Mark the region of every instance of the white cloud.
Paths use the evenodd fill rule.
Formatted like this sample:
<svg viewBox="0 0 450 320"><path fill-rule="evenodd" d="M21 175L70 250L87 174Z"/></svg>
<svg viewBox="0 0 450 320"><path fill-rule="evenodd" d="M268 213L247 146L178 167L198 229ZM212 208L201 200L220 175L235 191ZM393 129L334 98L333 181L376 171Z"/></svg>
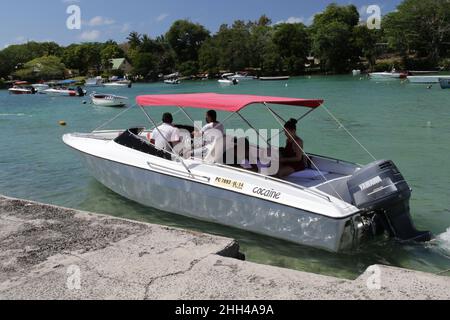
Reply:
<svg viewBox="0 0 450 320"><path fill-rule="evenodd" d="M96 16L87 22L85 22L85 24L91 27L96 27L100 26L111 25L115 23L116 22L112 19L100 16Z"/></svg>
<svg viewBox="0 0 450 320"><path fill-rule="evenodd" d="M80 39L84 41L94 41L98 39L101 35L100 31L96 30L90 30L92 31L86 31L84 32L80 35Z"/></svg>
<svg viewBox="0 0 450 320"><path fill-rule="evenodd" d="M168 15L170 14L164 13L163 13L159 15L156 19L157 22L161 22L170 16Z"/></svg>

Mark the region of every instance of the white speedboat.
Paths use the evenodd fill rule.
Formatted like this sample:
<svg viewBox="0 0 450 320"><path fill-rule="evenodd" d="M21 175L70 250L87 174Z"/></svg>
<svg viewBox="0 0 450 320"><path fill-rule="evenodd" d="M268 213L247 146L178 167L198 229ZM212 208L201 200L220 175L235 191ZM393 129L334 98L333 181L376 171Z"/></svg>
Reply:
<svg viewBox="0 0 450 320"><path fill-rule="evenodd" d="M95 78L91 78L86 80L85 85L85 87L104 87L103 79L101 77L97 77Z"/></svg>
<svg viewBox="0 0 450 320"><path fill-rule="evenodd" d="M225 86L229 86L238 85L239 83L239 81L235 79L232 80L228 79L220 79L219 78L218 83Z"/></svg>
<svg viewBox="0 0 450 320"><path fill-rule="evenodd" d="M391 72L379 72L369 73L369 75L370 79L375 80L394 80L405 79L407 76L407 74L402 72L396 72L395 70Z"/></svg>
<svg viewBox="0 0 450 320"><path fill-rule="evenodd" d="M8 89L9 93L15 95L23 95L32 94L36 93L35 89L31 87L17 86L11 87L13 88Z"/></svg>
<svg viewBox="0 0 450 320"><path fill-rule="evenodd" d="M36 91L38 93L43 93L43 91L48 89L51 87L47 84L32 84L32 86Z"/></svg>
<svg viewBox="0 0 450 320"><path fill-rule="evenodd" d="M101 94L93 93L91 96L92 103L97 106L110 107L122 107L126 106L128 99L127 97L123 97L109 94Z"/></svg>
<svg viewBox="0 0 450 320"><path fill-rule="evenodd" d="M181 81L178 79L167 79L163 81L165 82L163 83L171 85L176 85L181 84Z"/></svg>
<svg viewBox="0 0 450 320"><path fill-rule="evenodd" d="M353 76L357 76L361 75L361 70L357 69L359 70L352 70L352 72Z"/></svg>
<svg viewBox="0 0 450 320"><path fill-rule="evenodd" d="M242 81L256 80L254 76L251 76L247 73L237 73L233 75L228 77L228 79Z"/></svg>
<svg viewBox="0 0 450 320"><path fill-rule="evenodd" d="M442 89L450 89L450 78L441 78L439 82L440 82L440 85Z"/></svg>
<svg viewBox="0 0 450 320"><path fill-rule="evenodd" d="M50 96L67 96L71 97L82 96L86 95L87 91L85 90L81 90L62 88L52 88L44 90L41 92Z"/></svg>
<svg viewBox="0 0 450 320"><path fill-rule="evenodd" d="M110 82L108 83L104 83L105 88L106 87L119 88L131 88L132 84L133 83L129 80L119 80L117 81Z"/></svg>
<svg viewBox="0 0 450 320"><path fill-rule="evenodd" d="M450 81L450 76L408 76L407 78L410 83L419 84L437 84L439 83L441 79L449 79Z"/></svg>
<svg viewBox="0 0 450 320"><path fill-rule="evenodd" d="M63 142L81 154L93 176L104 185L115 192L133 201L168 212L238 228L308 246L336 252L356 248L364 241L384 233L401 240L427 241L433 236L428 232L419 232L414 228L409 212L409 200L412 191L392 161L377 161L365 166L317 155L308 154L310 165L305 171L298 172L282 180L266 175L263 163L267 157L267 146L245 144L245 154L259 156L260 174L240 167L242 158L235 157L232 163L225 161L231 151L239 147L237 137L227 135L224 146L207 150L206 156L193 156L189 153L181 155L172 148L170 152L158 149L147 139L153 132L142 127L127 130L99 131L83 134L76 133L64 135ZM273 108L277 105L289 105L296 114L303 110L307 112L302 118L321 106L324 101L287 98L205 93L199 94L159 95L141 96L137 98L137 103L154 128L158 125L145 109L150 108L176 106L187 115L186 108L214 109L244 118L240 112L248 106L258 104L263 112L272 116L283 125Z"/></svg>

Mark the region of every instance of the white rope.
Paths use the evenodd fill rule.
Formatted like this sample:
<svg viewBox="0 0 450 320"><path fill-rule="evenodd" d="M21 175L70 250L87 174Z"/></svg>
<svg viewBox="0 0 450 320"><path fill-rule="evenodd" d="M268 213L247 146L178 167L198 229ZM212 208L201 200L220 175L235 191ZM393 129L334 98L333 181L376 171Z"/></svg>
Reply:
<svg viewBox="0 0 450 320"><path fill-rule="evenodd" d="M332 114L323 104L322 108L337 122L340 127L344 129L349 136L360 145L367 154L375 161L377 160L371 152L354 136L338 119L338 118Z"/></svg>
<svg viewBox="0 0 450 320"><path fill-rule="evenodd" d="M132 107L127 108L123 111L110 120L109 120L100 126L98 127L94 130L92 132L98 131L100 129L111 123L124 114L135 107L136 107L136 105L130 106Z"/></svg>

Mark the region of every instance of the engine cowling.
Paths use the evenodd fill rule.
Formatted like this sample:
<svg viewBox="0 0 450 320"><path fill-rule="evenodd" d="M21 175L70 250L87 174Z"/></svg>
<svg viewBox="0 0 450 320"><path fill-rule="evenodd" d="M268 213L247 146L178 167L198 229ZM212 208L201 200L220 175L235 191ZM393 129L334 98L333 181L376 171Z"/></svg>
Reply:
<svg viewBox="0 0 450 320"><path fill-rule="evenodd" d="M377 216L374 220L379 224L381 223L384 230L388 232L391 237L405 241L411 241L424 242L432 240L432 234L427 231L418 231L414 225L410 213L410 207L409 203L411 195L411 189L398 169L392 161L382 160L370 164L355 173L348 181L348 187L353 201L353 205L362 210L373 213ZM381 229L379 225L373 229Z"/></svg>

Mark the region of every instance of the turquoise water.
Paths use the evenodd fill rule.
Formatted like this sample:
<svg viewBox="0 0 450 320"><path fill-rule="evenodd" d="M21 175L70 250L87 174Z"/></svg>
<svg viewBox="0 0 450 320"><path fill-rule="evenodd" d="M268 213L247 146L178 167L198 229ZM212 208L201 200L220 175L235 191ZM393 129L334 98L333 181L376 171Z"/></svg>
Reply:
<svg viewBox="0 0 450 320"><path fill-rule="evenodd" d="M431 231L438 237L431 244L402 246L392 240L367 245L358 252L351 254L334 254L312 249L234 229L197 221L140 206L113 193L95 181L88 173L78 155L63 144L61 138L63 134L73 132L90 132L122 111L117 109L101 108L81 103L88 98L74 98L39 96L11 96L4 90L0 92L0 194L23 198L148 222L202 231L238 239L248 260L283 267L354 279L370 265L379 263L437 273L450 268L450 172L449 164L450 146L450 90L441 90L438 85L428 90L426 86L389 82L381 83L344 76L331 77L295 78L287 82L269 82L249 81L235 87L222 88L214 81L186 82L179 86L169 86L162 84L139 84L130 89L107 89L108 92L129 96L132 102L136 95L145 94L198 92L241 93L325 99L327 108L379 159L388 158L396 162L414 190L412 201L412 215L418 228ZM301 122L299 131L305 142L307 151L366 164L372 159L336 124L324 110L319 109ZM140 110L135 107L106 128L124 128L138 125L149 126ZM258 127L277 128L277 122L255 105L242 113ZM298 117L306 110L281 106L278 111L285 117ZM191 115L200 121L204 118L203 111L192 110ZM175 116L176 123L190 123L181 113ZM237 119L231 119L229 127L245 126ZM163 109L150 109L151 114L159 119ZM69 124L65 127L57 125L61 119ZM219 114L223 120L227 114Z"/></svg>

